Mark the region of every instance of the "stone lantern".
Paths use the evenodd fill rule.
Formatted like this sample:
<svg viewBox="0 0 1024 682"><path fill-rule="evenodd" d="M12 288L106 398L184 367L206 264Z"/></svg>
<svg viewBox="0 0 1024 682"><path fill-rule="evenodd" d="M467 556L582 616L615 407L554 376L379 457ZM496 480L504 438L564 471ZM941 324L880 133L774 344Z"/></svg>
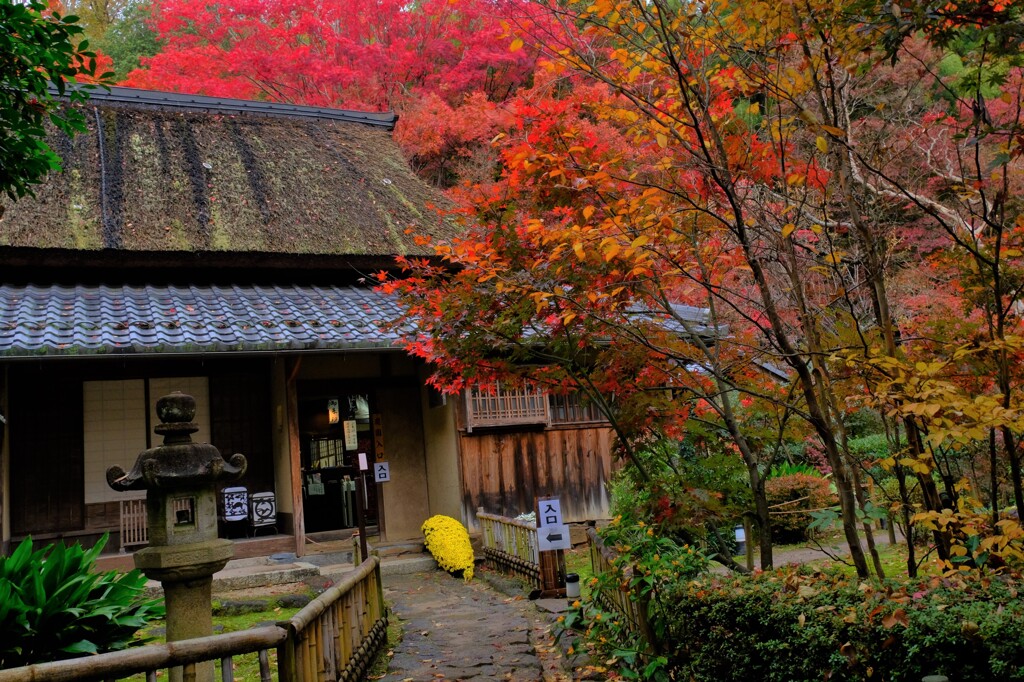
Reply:
<svg viewBox="0 0 1024 682"><path fill-rule="evenodd" d="M199 427L193 422L197 404L192 396L176 392L157 400L156 411L161 423L154 428L155 433L164 437L163 445L143 451L129 473L116 466L107 470L107 483L116 491L146 490L149 546L134 553L135 564L147 577L162 582L166 606L167 640L172 641L212 635L212 575L224 567L233 554L232 541L217 537L216 483L237 480L245 473L247 464L244 455L234 453L227 462L213 445L192 442L191 436ZM200 679L214 679L211 665L196 671Z"/></svg>

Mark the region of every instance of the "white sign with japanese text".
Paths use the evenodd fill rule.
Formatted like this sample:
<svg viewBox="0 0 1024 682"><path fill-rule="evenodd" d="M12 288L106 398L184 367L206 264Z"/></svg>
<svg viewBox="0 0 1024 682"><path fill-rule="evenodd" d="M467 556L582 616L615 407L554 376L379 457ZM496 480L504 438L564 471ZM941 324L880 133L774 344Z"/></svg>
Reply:
<svg viewBox="0 0 1024 682"><path fill-rule="evenodd" d="M538 511L537 524L538 528L549 526L562 526L563 520L559 497L538 500Z"/></svg>

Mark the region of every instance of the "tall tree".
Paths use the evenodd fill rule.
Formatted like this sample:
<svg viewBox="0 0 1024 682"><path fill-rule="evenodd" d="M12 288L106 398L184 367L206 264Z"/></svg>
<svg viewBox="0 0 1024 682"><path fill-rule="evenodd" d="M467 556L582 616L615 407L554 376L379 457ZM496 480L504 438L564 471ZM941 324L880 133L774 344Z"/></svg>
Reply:
<svg viewBox="0 0 1024 682"><path fill-rule="evenodd" d="M940 31L918 38L909 22L879 3L715 2L699 6L657 1L598 0L547 5L553 17L582 31L545 35L524 21L524 38L543 54L564 95L542 103L522 97L516 123L500 141L504 173L498 183L479 185L467 205L481 229L437 252L462 269L453 278L410 262L416 277L398 286L420 298L425 336L414 343L449 385L478 379L481 361L493 370L495 353L512 339L526 351L511 362L557 358L561 367L586 368L576 384L601 381L605 392L644 408L615 406L618 415L659 415L661 430L687 416L682 408L658 404L657 386L675 386L713 397L728 425L731 394L771 395L740 370L757 358L793 377L792 396L772 395L809 425L826 452L840 496L844 532L859 575L870 573L860 534L866 536L875 572L882 573L865 512L860 464L849 452L844 415L867 397L897 419L909 446L895 461L917 476L931 511L943 506L932 475L938 445L996 429L1013 470L1020 417L1010 378L1019 285L1014 284L1017 212L1011 198L1018 179L1018 36L1007 28L1007 7L979 7L971 17L952 16ZM915 233L941 253L970 255L971 271L984 281L958 300L989 322L980 350L949 350L979 339L914 339L894 295L917 262L904 236ZM729 335L701 349L700 336L671 333L692 326L677 304L698 305L729 326ZM998 379L988 385L950 381L969 358L992 358ZM616 349L616 357L573 359L567 351L530 356L559 338L567 350L597 347L603 337ZM955 77L960 83L980 83L994 92L970 88L968 99L941 72L953 44L958 59L976 58ZM743 452L745 435L733 416L729 432ZM948 559L949 533L938 533L939 552ZM605 374L631 385L619 392ZM473 316L454 310L468 304Z"/></svg>
<svg viewBox="0 0 1024 682"><path fill-rule="evenodd" d="M400 115L398 140L428 176L445 186L458 182L457 164L471 164L475 153L489 138L489 109L531 80L535 59L529 51L509 52L510 38L503 37L502 18L516 6L525 7L525 0L429 0L411 4L395 0L302 1L298 0L242 0L230 3L212 3L201 0L154 0L151 24L162 47L153 57L142 57L142 68L128 74L124 85L224 96L372 110L395 109ZM401 133L406 128L431 131L429 136Z"/></svg>

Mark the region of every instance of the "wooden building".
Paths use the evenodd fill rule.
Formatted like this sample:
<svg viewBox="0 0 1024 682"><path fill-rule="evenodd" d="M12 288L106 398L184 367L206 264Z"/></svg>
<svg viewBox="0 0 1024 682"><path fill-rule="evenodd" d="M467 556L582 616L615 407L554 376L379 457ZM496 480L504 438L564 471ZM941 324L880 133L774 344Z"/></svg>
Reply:
<svg viewBox="0 0 1024 682"><path fill-rule="evenodd" d="M429 369L400 349L399 332L384 323L402 321L402 310L366 282L369 273L394 268L394 255L423 252L406 228L438 238L452 237L454 228L429 207L445 201L412 173L390 136L395 116L115 88L97 92L85 108L90 129L72 139L54 131L50 144L64 160L64 169L39 186L35 197L6 203L0 223L0 410L4 438L0 452L0 514L4 547L24 536L93 540L105 531L118 536L124 516L124 496L107 488L103 474L110 465L131 466L138 452L153 444L154 402L167 391L182 390L198 398L200 437L226 453L243 452L251 465L241 485L249 493L275 493L276 533L253 545L250 554L287 549L303 554L308 535L348 533L354 524L354 486L366 485L368 520L385 541L420 538L420 524L431 514L449 514L474 527L477 506L506 515L529 511L535 495L560 494L568 522L607 515L606 483L612 466L610 430L594 415L570 401L535 395L532 414L517 414L514 401L443 400L424 385ZM377 485L360 479L359 457L389 463L391 481Z"/></svg>

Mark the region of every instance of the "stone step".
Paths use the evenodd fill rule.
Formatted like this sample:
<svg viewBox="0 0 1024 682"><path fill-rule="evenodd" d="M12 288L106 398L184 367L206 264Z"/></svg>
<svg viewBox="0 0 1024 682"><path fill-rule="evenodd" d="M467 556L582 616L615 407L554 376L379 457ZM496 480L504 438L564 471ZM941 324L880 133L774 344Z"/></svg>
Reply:
<svg viewBox="0 0 1024 682"><path fill-rule="evenodd" d="M321 576L335 581L354 568L351 551L335 551L328 553L306 555L299 560L293 553L281 553L265 557L244 558L229 561L225 568L213 576L213 592L217 593L280 585L297 584ZM428 554L422 552L422 543L403 543L380 548L373 547L381 556L381 575L401 575L437 569L436 561ZM147 593L157 595L162 591L159 582L149 580L146 586Z"/></svg>

